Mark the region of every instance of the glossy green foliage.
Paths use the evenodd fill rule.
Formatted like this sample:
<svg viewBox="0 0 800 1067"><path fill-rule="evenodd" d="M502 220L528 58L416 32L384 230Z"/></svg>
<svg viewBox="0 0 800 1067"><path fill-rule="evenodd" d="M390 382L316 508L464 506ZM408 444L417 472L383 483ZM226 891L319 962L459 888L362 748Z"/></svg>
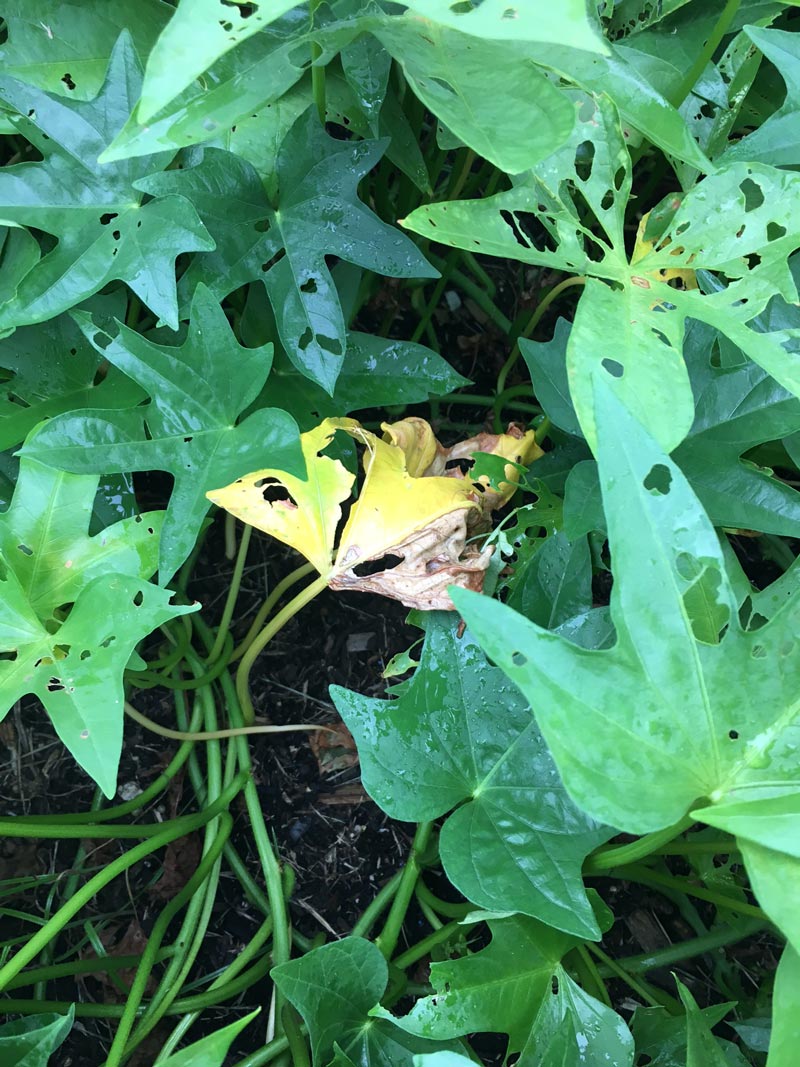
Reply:
<svg viewBox="0 0 800 1067"><path fill-rule="evenodd" d="M330 1063L335 1054L335 1062L343 1064L391 1063L403 1067L411 1067L414 1055L432 1051L439 1047L406 1031L389 1016L377 1019L370 1018L386 989L388 970L385 960L375 945L361 938L349 937L320 948L304 957L274 968L270 974L278 989L303 1017L308 1027L314 1063Z"/></svg>
<svg viewBox="0 0 800 1067"><path fill-rule="evenodd" d="M175 483L162 534L159 569L162 582L168 581L191 551L208 507L204 493L247 470L260 468L267 457L299 476L304 470L296 424L288 413L263 407L237 425L239 415L254 399L271 369L272 345L247 350L238 344L219 305L205 288L199 285L192 305L191 318L185 341L178 349L158 345L118 323L115 337L94 326L90 315L74 316L94 348L152 396L152 403L103 414L88 412L67 412L45 424L25 445L25 454L65 469L80 473L162 470L172 473Z"/></svg>
<svg viewBox="0 0 800 1067"><path fill-rule="evenodd" d="M74 1012L71 1008L66 1015L51 1014L33 1015L0 1025L0 1052L7 1067L46 1067L51 1061L51 1057L67 1037L74 1019Z"/></svg>
<svg viewBox="0 0 800 1067"><path fill-rule="evenodd" d="M429 616L420 664L411 681L401 685L397 700L381 702L333 686L330 692L342 717L358 742L365 788L391 817L412 821L431 820L460 805L441 830L440 848L443 864L452 882L472 901L491 910L513 909L531 915L557 928L587 938L599 938L600 932L579 873L585 856L614 832L584 817L565 794L554 765L524 699L487 660L469 632L457 638L455 621L441 612Z"/></svg>
<svg viewBox="0 0 800 1067"><path fill-rule="evenodd" d="M157 924L124 1008L77 988L81 1016L123 1014L108 1067L147 1058L170 1067L292 1061L293 1067L455 1067L502 1058L529 1067L796 1067L800 1010L800 775L798 771L800 572L800 51L796 5L782 0L322 0L300 5L286 0L8 0L0 45L0 715L16 712L3 731L42 711L70 755L110 798L116 791L125 713L156 706L171 746L191 715L216 738L195 740L186 781L203 808L245 768L246 803L232 805L241 857L258 856L263 871L242 879L250 905L270 915L227 979L210 973L197 927L221 914L215 894L241 867L225 842L227 813L206 824L201 865L175 899L182 923ZM331 894L348 905L330 922L310 888L301 831L274 821L272 763L246 759L250 737L226 728L273 711L247 679L257 652L322 587L278 584L297 564L265 539L210 514L207 493L246 482L274 530L308 506L331 535L339 518L308 490L309 470L339 460L354 480L359 551L393 508L404 521L412 510L397 498L430 474L464 506L413 526L361 586L403 592L398 555L420 589L470 574L451 611L412 612L413 637L396 640L401 616L387 613L378 648L360 662L363 694L336 685L316 725L339 715L355 740L366 822L394 835L402 874L377 863L348 937L349 880L340 873ZM73 975L73 933L95 944L116 905L101 893L13 978L20 939L3 941L0 992L30 989L52 1006ZM0 1062L47 1067L72 1023L72 1013L0 1024ZM31 925L31 943L80 895L84 846ZM361 431L304 459L299 434L355 412ZM297 827L339 796L337 778L301 799ZM215 992L234 1014L182 1037ZM259 594L284 596L248 634ZM524 433L538 459L507 465ZM178 689L176 722L169 721L163 687ZM303 764L304 733L280 751ZM323 648L293 649L325 672ZM288 628L268 654L284 655L297 634ZM145 973L160 929L168 952ZM160 1011L181 1015L168 1039ZM240 1020L237 1004L270 1006Z"/></svg>
<svg viewBox="0 0 800 1067"><path fill-rule="evenodd" d="M0 612L0 688L4 712L25 694L36 693L48 712L59 736L80 765L97 781L108 797L114 794L122 741L123 688L122 673L137 643L158 625L189 610L170 604L171 592L146 582L155 570L163 512L121 521L90 538L86 534L98 477L65 474L31 460L24 461L10 508L0 518L0 562L3 591Z"/></svg>
<svg viewBox="0 0 800 1067"><path fill-rule="evenodd" d="M0 178L0 215L15 225L26 225L53 235L59 242L21 281L14 298L0 309L0 327L6 328L44 321L86 299L114 279L124 280L147 306L169 326L178 327L174 263L180 253L213 248L213 242L192 205L182 196L155 198L145 204L135 185L138 178L168 165L170 156L146 157L132 163L100 166L96 159L115 134L139 96L141 70L128 34L123 32L113 49L104 85L93 101L73 103L46 93L6 75L0 78L0 100L12 113L13 127L40 150L44 160L4 168Z"/></svg>

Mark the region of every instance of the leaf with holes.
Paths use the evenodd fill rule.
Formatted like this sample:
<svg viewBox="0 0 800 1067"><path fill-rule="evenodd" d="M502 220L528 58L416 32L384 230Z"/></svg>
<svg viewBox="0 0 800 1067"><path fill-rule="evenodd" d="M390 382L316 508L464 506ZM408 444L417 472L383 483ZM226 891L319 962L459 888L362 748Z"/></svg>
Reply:
<svg viewBox="0 0 800 1067"><path fill-rule="evenodd" d="M23 456L13 497L8 510L0 516L0 553L7 569L13 572L34 613L52 627L59 623L58 609L75 601L86 585L104 573L116 573L146 579L154 574L158 565L158 548L164 517L164 512L150 512L115 523L90 537L87 533L99 480L97 476L69 474Z"/></svg>
<svg viewBox="0 0 800 1067"><path fill-rule="evenodd" d="M294 0L270 0L269 4L256 0L244 10L242 5L224 0L180 0L176 10L156 42L149 57L137 113L140 122L145 123L226 53L296 6Z"/></svg>
<svg viewBox="0 0 800 1067"><path fill-rule="evenodd" d="M123 698L122 673L136 644L161 622L192 609L170 605L170 593L145 581L156 569L163 513L152 513L118 522L90 538L86 533L99 478L64 473L23 457L20 475L10 507L0 518L0 680L0 712L4 715L24 694L34 693L43 703L60 738L78 762L111 797L114 792L122 739Z"/></svg>
<svg viewBox="0 0 800 1067"><path fill-rule="evenodd" d="M330 944L315 948L302 957L274 967L270 975L277 988L303 1017L308 1027L314 1064L328 1064L338 1048L337 1062L362 1064L383 1063L399 1067L412 1067L414 1055L447 1047L416 1038L400 1028L390 1016L378 1020L370 1018L370 1012L385 994L389 968L379 949L370 942L358 937L347 937Z"/></svg>
<svg viewBox="0 0 800 1067"><path fill-rule="evenodd" d="M123 279L152 311L174 329L178 323L174 264L179 253L213 248L213 243L191 203L177 194L145 202L135 187L136 178L167 166L171 158L162 156L107 166L98 165L96 158L122 124L137 98L142 74L127 32L114 47L103 89L92 102L69 102L28 86L6 75L0 77L0 100L15 112L13 121L19 133L31 140L44 156L43 162L15 164L0 172L0 215L5 221L38 229L57 238L58 244L23 277L13 298L0 308L0 328L6 329L51 318L91 296L113 279Z"/></svg>
<svg viewBox="0 0 800 1067"><path fill-rule="evenodd" d="M263 279L273 306L283 347L299 370L332 394L345 355L346 331L339 298L325 258L329 254L392 277L431 277L437 274L403 233L379 220L355 195L359 180L380 159L386 143L378 141L343 142L334 140L321 129L317 116L309 109L294 125L282 143L277 162L279 193L274 207L270 205L256 171L246 161L228 153L207 149L197 166L153 176L138 185L152 195L183 195L194 203L218 244L214 255L198 257L183 278L184 291L191 292L198 283L206 283L219 299L251 280Z"/></svg>
<svg viewBox="0 0 800 1067"><path fill-rule="evenodd" d="M633 1059L633 1040L621 1018L576 987L559 962L575 942L572 938L522 916L488 919L493 938L488 946L464 958L431 964L431 980L435 994L418 1000L412 1011L394 1022L417 1036L434 1039L454 1038L476 1031L508 1034L507 1055L518 1054L519 1067L536 1067L540 1064L601 1067L609 1063L629 1067ZM381 1008L371 1012L382 1019L394 1018Z"/></svg>
<svg viewBox="0 0 800 1067"><path fill-rule="evenodd" d="M121 32L126 29L130 32L134 48L141 60L145 59L169 18L170 8L160 0L117 0L112 5L103 0L38 0L34 4L24 0L6 0L3 11L9 37L3 47L3 67L5 72L44 91L82 101L91 100L101 90L106 74L107 58Z"/></svg>
<svg viewBox="0 0 800 1067"><path fill-rule="evenodd" d="M610 383L621 400L633 411L668 452L678 445L689 431L693 416L692 394L681 352L686 318L694 318L714 326L791 392L800 394L800 371L787 348L797 343L797 329L758 330L751 325L776 293L789 302L797 300L797 289L786 262L800 238L800 176L753 164L734 164L708 176L682 198L674 198L671 220L651 251L628 262L623 229L625 208L631 189L630 161L614 107L604 99L580 101L575 133L565 145L512 190L482 201L441 204L419 208L404 222L409 228L448 244L588 276L567 346L567 363L571 394L584 434L594 449L596 445L592 393L598 375ZM715 269L723 283L712 292L673 288L663 277L663 271ZM593 230L583 218L587 206L597 221Z"/></svg>
<svg viewBox="0 0 800 1067"><path fill-rule="evenodd" d="M408 13L404 17L388 16L373 26L373 32L400 65L414 93L457 137L502 169L514 174L534 166L565 141L574 124L574 112L567 97L525 55L513 56L506 41L474 36L447 25Z"/></svg>
<svg viewBox="0 0 800 1067"><path fill-rule="evenodd" d="M160 346L120 324L115 337L95 326L86 313L74 313L85 336L103 357L152 395L151 404L109 412L75 411L61 415L46 423L26 443L22 452L66 470L97 473L151 470L167 470L175 479L162 534L159 567L162 585L168 581L191 551L208 507L205 497L207 490L270 458L287 470L300 473L303 469L297 427L290 415L277 409L261 408L237 424L241 412L256 398L271 367L272 345L250 350L239 346L217 301L201 285L195 295L187 338L178 348Z"/></svg>
<svg viewBox="0 0 800 1067"><path fill-rule="evenodd" d="M123 672L137 644L161 623L195 609L171 604L171 592L134 577L106 572L80 591L64 622L54 632L36 616L15 573L9 569L0 578L0 703L6 711L28 693L38 697L48 714L59 737L81 767L95 780L108 798L115 794L123 731Z"/></svg>
<svg viewBox="0 0 800 1067"><path fill-rule="evenodd" d="M432 398L452 392L471 383L453 369L439 354L422 345L403 340L383 338L360 332L348 331L346 353L333 396L328 396L323 389L298 372L282 352L277 354L269 382L270 394L275 404L291 413L303 430L309 429L323 418L365 409L424 402Z"/></svg>
<svg viewBox="0 0 800 1067"><path fill-rule="evenodd" d="M515 41L530 40L559 44L566 40L574 47L590 51L605 52L609 48L588 16L583 0L566 0L548 9L542 8L536 10L524 4L517 5L511 0L485 0L478 6L445 0L403 0L407 7L426 19L483 39L494 39Z"/></svg>
<svg viewBox="0 0 800 1067"><path fill-rule="evenodd" d="M0 340L0 365L5 379L0 386L0 450L18 446L38 422L75 408L113 409L133 406L145 397L143 390L114 367L102 367L102 357L90 345L71 316L65 313L47 322L17 329L11 336ZM120 299L97 298L90 305L103 322L124 311L124 304Z"/></svg>
<svg viewBox="0 0 800 1067"><path fill-rule="evenodd" d="M390 817L407 821L429 821L457 808L443 826L440 839L440 856L449 879L468 899L489 910L515 910L579 937L599 939L601 934L582 882L581 868L586 855L615 832L586 818L567 797L554 765L524 698L490 665L469 631L459 638L453 617L437 613L426 618L426 638L419 667L396 699L386 701L363 696L335 685L329 689L336 708L357 741L364 787Z"/></svg>
<svg viewBox="0 0 800 1067"><path fill-rule="evenodd" d="M469 514L482 514L477 492L469 478L453 476L415 476L404 450L391 440L391 427L387 427L387 440L381 440L351 419L326 419L315 429L302 434L302 446L306 461L306 479L295 477L278 468L260 469L206 495L232 514L302 552L334 589L376 592L424 610L453 608L447 589L451 583L480 590L491 553L467 542ZM343 503L349 494L355 479L339 461L323 454L337 429L347 433L364 446L365 479L336 546L334 541Z"/></svg>
<svg viewBox="0 0 800 1067"><path fill-rule="evenodd" d="M676 823L704 797L713 814L715 805L757 803L764 793L795 794L800 787L793 737L800 720L800 664L794 654L800 596L791 596L761 629L744 630L718 538L684 476L602 382L597 386L598 460L614 571L611 610L618 642L606 651L584 650L522 618L503 604L456 590L453 599L487 653L527 695L569 793L587 813L629 832L642 833ZM760 696L755 705L746 695L756 690Z"/></svg>
<svg viewBox="0 0 800 1067"><path fill-rule="evenodd" d="M794 434L800 431L800 401L756 364L744 358L715 329L697 320L688 322L682 346L694 397L695 417L688 436L672 453L714 525L792 536L800 536L800 493L769 470L742 456L756 446L791 435L785 444L792 455ZM521 341L521 350L530 371L536 393L552 421L569 433L581 434L576 415L569 400L565 356L570 326L560 319L553 340L544 344ZM572 539L605 526L595 462L576 463L568 475L565 493L565 530ZM798 329L800 316L796 307L775 296L751 327L759 332ZM791 262L795 272L799 261L794 256Z"/></svg>

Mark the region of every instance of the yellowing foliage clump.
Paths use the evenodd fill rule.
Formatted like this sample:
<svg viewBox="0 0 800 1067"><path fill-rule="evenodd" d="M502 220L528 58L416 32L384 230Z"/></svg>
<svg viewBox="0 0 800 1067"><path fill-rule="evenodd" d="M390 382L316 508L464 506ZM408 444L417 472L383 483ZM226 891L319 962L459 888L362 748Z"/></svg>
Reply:
<svg viewBox="0 0 800 1067"><path fill-rule="evenodd" d="M447 587L452 585L480 591L493 549L479 547L471 538L491 527L491 513L509 500L517 488L520 465L527 465L542 454L533 431L523 431L512 425L505 434L481 434L448 448L441 446L427 421L413 417L383 426L384 436L378 437L350 418L329 418L301 436L307 476L305 481L272 467L246 474L229 485L207 493L209 499L241 520L273 536L303 554L333 588L376 592L423 610L453 610ZM346 432L363 446L364 479L357 499L353 503L337 546L335 539L344 503L350 496L356 479L339 460L322 454L338 429ZM476 452L488 452L508 460L505 471L508 480L493 489L486 477L474 480L461 469L460 459L469 461ZM369 574L358 574L359 567L395 556L395 560Z"/></svg>

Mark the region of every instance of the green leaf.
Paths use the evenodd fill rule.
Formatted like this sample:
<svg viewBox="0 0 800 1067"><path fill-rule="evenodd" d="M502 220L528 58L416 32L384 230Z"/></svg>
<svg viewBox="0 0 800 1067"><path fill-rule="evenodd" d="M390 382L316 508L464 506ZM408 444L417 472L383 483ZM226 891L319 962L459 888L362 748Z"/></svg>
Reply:
<svg viewBox="0 0 800 1067"><path fill-rule="evenodd" d="M791 946L787 946L784 950L775 976L772 1031L770 1040L767 1067L793 1067L800 1036L800 956Z"/></svg>
<svg viewBox="0 0 800 1067"><path fill-rule="evenodd" d="M0 329L47 320L84 300L114 279L124 280L155 314L175 329L178 323L174 264L179 253L213 248L213 243L190 202L177 195L144 202L135 187L136 178L167 165L170 157L145 158L139 162L100 166L96 159L123 123L137 99L142 75L128 35L122 34L113 51L105 83L98 96L90 102L66 102L7 76L0 76L0 100L15 111L16 128L43 153L43 161L5 167L0 175L0 217L6 221L39 229L59 239L57 245L21 280L15 298L0 308Z"/></svg>
<svg viewBox="0 0 800 1067"><path fill-rule="evenodd" d="M574 939L522 915L488 920L493 939L487 947L460 959L436 962L431 965L430 981L435 991L433 995L419 999L409 1014L394 1021L410 1033L430 1039L449 1039L475 1032L505 1033L509 1037L507 1054L522 1053L518 1062L523 1067L531 1067L538 1062L529 1046L536 1027L538 1013L553 994L554 978L561 978L560 959L575 944ZM374 1014L391 1018L383 1009L375 1009Z"/></svg>
<svg viewBox="0 0 800 1067"><path fill-rule="evenodd" d="M481 201L464 201L419 208L404 222L409 228L451 245L589 276L576 313L567 348L567 366L572 398L587 441L596 446L592 396L595 380L602 376L667 451L677 446L690 430L693 414L691 390L681 354L687 317L711 324L794 395L800 393L800 374L792 353L798 335L796 328L760 329L750 325L776 293L789 303L797 301L797 288L786 262L800 238L800 176L757 165L734 164L701 180L682 200L676 197L674 215L655 247L629 263L624 242L625 207L631 186L629 157L614 110L607 101L584 102L571 140L512 190ZM711 292L673 289L658 272L699 269L718 270L730 283ZM588 204L598 222L591 232L578 205Z"/></svg>
<svg viewBox="0 0 800 1067"><path fill-rule="evenodd" d="M762 443L794 434L800 423L800 401L757 365L739 355L732 365L724 365L718 355L725 338L705 323L689 321L682 348L694 395L695 415L691 430L673 455L715 525L793 536L800 534L800 495L790 486L741 456ZM570 433L581 433L569 399L565 355L570 327L560 319L553 340L544 344L527 342L522 349L539 399L552 421ZM579 462L569 472L565 491L564 531L574 539L592 530L605 528L595 463ZM760 332L797 329L800 323L797 309L776 296L752 325ZM792 455L793 436L785 444ZM796 256L791 263L796 271Z"/></svg>
<svg viewBox="0 0 800 1067"><path fill-rule="evenodd" d="M514 50L507 41L479 38L442 24L410 15L387 17L372 30L400 65L412 89L421 100L459 139L509 174L524 171L538 163L566 140L574 125L574 111L569 100L525 55Z"/></svg>
<svg viewBox="0 0 800 1067"><path fill-rule="evenodd" d="M23 459L19 481L9 510L0 517L0 686L0 707L4 713L28 692L39 697L60 737L77 761L110 797L114 795L122 738L123 702L122 673L137 643L161 623L193 609L171 605L171 592L151 585L145 580L155 569L161 514L150 514L117 523L90 538L86 534L98 479L61 473L31 460Z"/></svg>
<svg viewBox="0 0 800 1067"><path fill-rule="evenodd" d="M634 1052L633 1037L621 1017L610 1008L593 998L576 984L560 966L552 982L552 995L545 997L539 1010L531 1036L519 1059L527 1063L534 1063L539 1067L607 1067L610 1063L618 1067L632 1067Z"/></svg>
<svg viewBox="0 0 800 1067"><path fill-rule="evenodd" d="M232 1042L249 1024L259 1014L257 1010L228 1025L207 1035L189 1046L171 1055L167 1059L162 1061L162 1067L222 1067Z"/></svg>
<svg viewBox="0 0 800 1067"><path fill-rule="evenodd" d="M34 4L23 0L7 0L3 9L9 37L2 50L2 61L5 72L44 91L83 101L92 99L100 91L105 77L107 60L121 31L126 29L130 32L134 48L141 59L145 59L171 14L170 6L160 0L117 0L112 5L103 0L36 0Z"/></svg>
<svg viewBox="0 0 800 1067"><path fill-rule="evenodd" d="M429 616L420 666L395 700L372 699L333 685L330 690L335 706L357 741L364 787L393 819L429 821L460 805L441 830L440 853L448 877L463 894L482 907L497 910L514 909L579 937L597 939L601 935L582 882L581 868L586 855L615 832L584 817L569 801L524 699L486 659L469 632L456 638L456 621L441 613Z"/></svg>
<svg viewBox="0 0 800 1067"><path fill-rule="evenodd" d="M378 39L369 34L362 34L340 51L342 67L347 82L354 93L360 108L369 123L373 135L377 136L379 132L379 116L386 95L391 67L392 58Z"/></svg>
<svg viewBox="0 0 800 1067"><path fill-rule="evenodd" d="M147 66L136 118L144 124L227 52L296 6L295 0L270 0L269 4L256 0L244 11L234 4L216 0L180 0L178 7L153 47Z"/></svg>
<svg viewBox="0 0 800 1067"><path fill-rule="evenodd" d="M687 1030L688 1015L672 1015L663 1007L644 1008L637 1006L630 1026L635 1037L636 1049L641 1061L648 1063L650 1067L686 1067L688 1037ZM735 1004L724 1003L700 1009L699 1014L705 1026L712 1027L722 1020Z"/></svg>
<svg viewBox="0 0 800 1067"><path fill-rule="evenodd" d="M571 542L563 532L558 531L545 540L537 550L515 566L513 577L509 582L508 605L546 629L554 629L592 608L591 567L589 548L584 536Z"/></svg>
<svg viewBox="0 0 800 1067"><path fill-rule="evenodd" d="M64 1043L74 1023L74 1007L70 1006L66 1014L42 1014L29 1016L3 1023L0 1027L0 1053L4 1067L46 1067L54 1051Z"/></svg>
<svg viewBox="0 0 800 1067"><path fill-rule="evenodd" d="M323 51L319 62L329 62L340 48L345 47L360 30L358 19L338 20L321 4L314 19L320 21L319 27L310 28L307 11L298 7L223 56L208 72L207 77L200 79L155 115L142 123L138 110L134 112L101 157L102 163L169 150L173 153L190 145L227 138L238 131L239 123L274 105L302 78L310 62L311 43L318 44ZM311 95L306 93L305 107L311 102Z"/></svg>
<svg viewBox="0 0 800 1067"><path fill-rule="evenodd" d="M271 977L278 989L302 1015L308 1028L314 1065L329 1064L336 1046L346 1060L368 1067L389 1063L396 1067L411 1067L413 1054L436 1051L436 1045L410 1037L389 1017L378 1019L370 1018L370 1012L385 994L389 968L378 948L372 943L357 937L348 937L336 942L316 948L299 958L272 968Z"/></svg>
<svg viewBox="0 0 800 1067"><path fill-rule="evenodd" d="M96 578L108 573L126 574L145 579L152 577L158 565L158 547L164 512L150 512L120 521L90 537L87 533L99 479L95 476L68 474L23 456L13 498L7 511L0 516L0 552L7 568L14 573L28 604L38 618L54 627L60 622L57 609L75 601L82 590Z"/></svg>
<svg viewBox="0 0 800 1067"><path fill-rule="evenodd" d="M277 355L269 382L270 394L274 402L293 416L302 430L310 429L323 418L366 409L425 402L432 397L444 395L470 384L439 355L425 346L408 341L382 338L370 334L347 331L347 350L332 398L324 390L299 373L283 353Z"/></svg>
<svg viewBox="0 0 800 1067"><path fill-rule="evenodd" d="M263 279L274 309L282 344L297 368L332 394L345 355L346 331L338 295L324 256L332 255L392 277L429 277L438 275L404 234L379 220L355 195L359 180L382 157L384 141L341 142L327 136L312 109L297 121L281 145L277 162L279 193L276 205L270 206L256 172L243 160L219 150L206 149L196 167L159 174L139 184L153 195L181 193L195 204L218 245L213 255L198 257L181 280L186 293L202 282L220 299L251 280Z"/></svg>
<svg viewBox="0 0 800 1067"><path fill-rule="evenodd" d="M567 0L549 9L534 10L530 8L509 6L506 0L486 0L478 6L453 4L450 0L401 0L407 7L426 19L481 38L513 41L530 40L559 44L567 42L573 47L604 54L609 48L588 16L584 0Z"/></svg>
<svg viewBox="0 0 800 1067"><path fill-rule="evenodd" d="M678 992L686 1010L687 1054L685 1067L728 1067L727 1061L719 1044L711 1032L690 991L676 978Z"/></svg>
<svg viewBox="0 0 800 1067"><path fill-rule="evenodd" d="M755 26L747 26L745 32L753 43L779 71L786 85L786 97L782 105L757 128L729 146L723 157L723 161L757 161L771 164L777 167L797 165L800 161L800 139L798 121L800 117L800 46L795 33Z"/></svg>
<svg viewBox="0 0 800 1067"><path fill-rule="evenodd" d="M191 551L208 508L205 493L269 462L302 477L304 470L297 426L289 414L276 409L261 408L237 425L238 414L256 397L271 368L272 345L247 350L238 344L219 305L205 288L199 285L193 302L190 326L184 344L177 348L159 346L121 324L115 338L95 326L85 313L74 313L88 340L109 361L153 396L150 405L103 413L74 411L52 419L27 441L22 453L82 474L158 469L170 472L175 480L162 534L159 567L162 584L167 582Z"/></svg>
<svg viewBox="0 0 800 1067"><path fill-rule="evenodd" d="M0 451L18 445L39 422L75 408L111 409L129 407L143 399L145 394L136 384L112 367L100 375L101 356L91 347L71 316L63 314L48 322L18 329L11 336L0 341L0 365L6 373L0 389ZM124 303L117 298L100 304L96 299L90 306L101 312L101 321L123 311Z"/></svg>
<svg viewBox="0 0 800 1067"><path fill-rule="evenodd" d="M618 644L606 651L585 651L534 625L501 604L455 590L454 600L485 650L534 703L537 719L567 788L578 804L595 818L640 834L677 822L700 796L715 803L754 795L761 781L789 791L798 777L791 739L798 715L792 635L800 599L793 596L769 622L756 631L743 631L717 536L683 476L609 390L599 388L596 403L600 444L598 458L614 573L611 608ZM727 615L727 630L714 642L705 629L696 635L689 606L700 585L720 621ZM757 690L758 703L746 698Z"/></svg>
<svg viewBox="0 0 800 1067"><path fill-rule="evenodd" d="M800 951L800 919L795 903L800 887L800 861L797 857L752 841L741 839L739 844L753 891L761 907L773 923L779 928L795 951ZM800 829L800 820L795 819L794 838Z"/></svg>

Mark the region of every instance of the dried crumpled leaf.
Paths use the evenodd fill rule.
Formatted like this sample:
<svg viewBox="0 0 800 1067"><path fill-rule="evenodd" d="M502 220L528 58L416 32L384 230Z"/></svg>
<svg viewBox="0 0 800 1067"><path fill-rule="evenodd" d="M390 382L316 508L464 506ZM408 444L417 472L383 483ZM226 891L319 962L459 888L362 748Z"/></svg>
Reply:
<svg viewBox="0 0 800 1067"><path fill-rule="evenodd" d="M428 422L413 417L385 426L383 440L350 419L326 419L315 429L301 436L309 479L305 482L269 468L249 474L207 496L231 513L301 551L334 588L376 592L422 610L453 610L447 587L453 585L479 591L493 551L468 542L490 514L513 494L519 473L513 463L526 464L541 454L532 432L510 427L506 435L481 434L448 450L437 441ZM350 513L334 556L333 541L344 501L354 481L339 461L319 454L339 428L364 445L364 483ZM498 489L490 489L486 478L474 481L450 460L469 459L475 451L490 451L510 460L505 469L509 480ZM276 489L288 495L276 500Z"/></svg>

